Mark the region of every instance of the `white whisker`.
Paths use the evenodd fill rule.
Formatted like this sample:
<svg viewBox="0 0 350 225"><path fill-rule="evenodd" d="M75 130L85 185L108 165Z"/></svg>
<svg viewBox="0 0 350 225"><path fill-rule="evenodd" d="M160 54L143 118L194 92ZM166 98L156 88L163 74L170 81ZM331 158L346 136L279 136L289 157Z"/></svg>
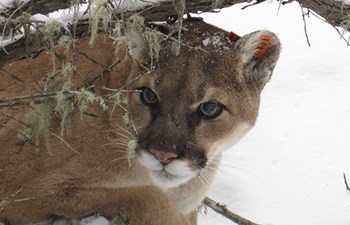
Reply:
<svg viewBox="0 0 350 225"><path fill-rule="evenodd" d="M117 139L113 139L109 142L114 143L122 143L127 145L130 141L130 140Z"/></svg>
<svg viewBox="0 0 350 225"><path fill-rule="evenodd" d="M132 137L127 135L128 134L124 134L120 132L116 132L114 133L123 138L126 138L126 140L130 139L128 140L133 139Z"/></svg>
<svg viewBox="0 0 350 225"><path fill-rule="evenodd" d="M126 156L112 159L112 160L107 163L111 163L123 160L133 161L131 160L135 158L132 154L131 156Z"/></svg>
<svg viewBox="0 0 350 225"><path fill-rule="evenodd" d="M202 170L197 176L197 178L201 179L199 180L206 182L202 184L210 185L211 181L210 183L211 178L211 174L207 171L206 170Z"/></svg>
<svg viewBox="0 0 350 225"><path fill-rule="evenodd" d="M122 127L121 125L117 124L116 124L120 129L131 136L133 136L135 135L128 130Z"/></svg>
<svg viewBox="0 0 350 225"><path fill-rule="evenodd" d="M114 142L109 142L111 143L107 143L100 146L102 147L115 146L119 147L117 146L122 147L127 147L127 144Z"/></svg>
<svg viewBox="0 0 350 225"><path fill-rule="evenodd" d="M199 173L196 177L203 185L206 185L206 183L200 175Z"/></svg>

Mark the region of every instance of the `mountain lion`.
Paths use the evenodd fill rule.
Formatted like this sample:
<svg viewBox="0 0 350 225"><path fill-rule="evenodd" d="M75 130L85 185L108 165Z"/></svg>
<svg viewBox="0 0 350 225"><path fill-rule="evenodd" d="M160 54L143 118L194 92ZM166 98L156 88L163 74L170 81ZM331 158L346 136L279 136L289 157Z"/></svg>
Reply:
<svg viewBox="0 0 350 225"><path fill-rule="evenodd" d="M35 56L12 63L1 68L0 105L0 222L16 225L41 222L53 218L82 218L96 213L110 219L120 216L127 225L197 225L197 209L204 198L220 163L222 151L236 142L252 128L258 115L260 93L271 76L280 52L280 43L275 34L265 30L254 32L241 37L205 23L200 19L184 20L181 36L181 45L171 34L177 34L170 25L161 29L163 33L159 56L143 33L135 29L129 30L127 45L118 47L117 53L113 49L113 39L99 34L92 48L89 44L89 37L85 37L76 42L69 51L57 47L54 60L49 52L44 51ZM83 105L90 97L91 103ZM118 93L122 93L125 97L121 99ZM63 75L70 69L70 75Z"/></svg>

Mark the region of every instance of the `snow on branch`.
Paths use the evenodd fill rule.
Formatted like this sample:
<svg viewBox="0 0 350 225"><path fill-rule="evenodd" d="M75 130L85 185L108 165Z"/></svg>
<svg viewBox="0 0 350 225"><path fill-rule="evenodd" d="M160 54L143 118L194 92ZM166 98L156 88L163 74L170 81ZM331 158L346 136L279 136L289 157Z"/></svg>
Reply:
<svg viewBox="0 0 350 225"><path fill-rule="evenodd" d="M176 1L160 0L144 1L142 0L136 1L140 4L135 4L135 1L128 0L120 1L115 0L103 1L90 0L88 4L83 1L72 1L64 0L60 1L40 0L29 0L24 1L18 1L17 6L14 2L9 8L0 8L0 31L2 34L0 38L0 67L6 64L26 57L37 53L48 47L43 34L48 33L46 27L50 24L62 25L59 29L56 27L55 33L51 44L55 44L61 35L69 35L78 38L84 36L101 23L107 23L109 28L113 27L113 24L121 18L121 14L125 18L133 14L137 14L145 19L145 22L154 21L165 21L171 18L177 18L178 14L177 9L177 5L183 2L180 0ZM186 0L183 13L195 13L206 12L240 3L246 2L249 0ZM51 13L61 9L66 9L65 18L61 17L55 20L49 19L37 19L38 17L43 18ZM36 15L40 12L41 16Z"/></svg>
<svg viewBox="0 0 350 225"><path fill-rule="evenodd" d="M41 41L34 42L33 40L42 40L41 36L34 38L28 38L34 30L44 26L47 21L38 21L32 16L37 14L48 15L54 11L65 9L71 17L71 21L60 21L65 25L63 34L70 33L80 37L89 32L90 21L88 19L88 15L94 4L99 4L108 9L111 16L110 23L120 18L121 13L126 16L136 13L145 18L145 21L165 21L178 17L177 5L181 4L182 0L176 0L172 1L164 0L152 0L148 1L140 0L136 1L126 0L116 0L100 1L92 0L88 1L82 0L77 0L73 1L69 0L52 1L48 0L20 0L18 1L6 0L0 4L0 30L1 34L0 41L0 67L7 63L21 59L29 55L38 53L45 48L45 44ZM316 13L333 26L341 27L345 30L350 31L350 6L346 1L323 0L296 0L303 7ZM249 2L250 4L259 7L257 3L262 2L266 0L256 0L252 4L250 0L186 0L183 13L199 13L212 11L240 3ZM291 2L291 0L285 0L282 4ZM77 13L76 9L83 9L81 12Z"/></svg>

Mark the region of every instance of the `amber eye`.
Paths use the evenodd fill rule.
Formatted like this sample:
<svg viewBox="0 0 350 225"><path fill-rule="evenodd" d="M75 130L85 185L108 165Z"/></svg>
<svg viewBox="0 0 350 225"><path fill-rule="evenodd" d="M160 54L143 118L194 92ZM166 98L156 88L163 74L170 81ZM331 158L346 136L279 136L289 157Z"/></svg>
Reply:
<svg viewBox="0 0 350 225"><path fill-rule="evenodd" d="M222 113L223 109L223 105L220 103L216 101L207 101L209 102L202 103L199 108L199 110L201 114L204 119L213 119L217 117Z"/></svg>
<svg viewBox="0 0 350 225"><path fill-rule="evenodd" d="M140 97L142 103L147 106L152 107L153 107L158 104L158 98L156 94L150 89L146 87L144 87L139 90L141 90Z"/></svg>

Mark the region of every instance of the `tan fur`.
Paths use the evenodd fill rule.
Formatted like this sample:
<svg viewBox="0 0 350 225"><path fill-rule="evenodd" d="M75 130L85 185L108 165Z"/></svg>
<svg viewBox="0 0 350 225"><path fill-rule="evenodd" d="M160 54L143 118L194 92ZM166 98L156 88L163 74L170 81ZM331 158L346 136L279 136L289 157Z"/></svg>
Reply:
<svg viewBox="0 0 350 225"><path fill-rule="evenodd" d="M225 38L226 32L196 19L184 22L181 52L177 57L173 52L174 42L170 40L164 41L159 60L154 63L154 68L148 71L147 46L142 37L129 32L131 58L126 48L122 48L114 55L112 40L100 34L93 49L88 46L88 36L76 43L76 51L69 52L69 57L76 60L77 72L71 90L94 84L93 90L96 95L107 97L111 92L104 88L117 89L121 87L128 90L123 107L127 109L133 126L123 123L124 110L117 106L113 112L114 101L107 101L108 110L104 111L97 103L90 106L85 115L75 112L69 116L64 137L60 137L60 120L56 113L52 113L50 131L40 138L38 149L34 138L26 142L20 141L18 134L25 127L18 121L26 121L25 116L30 111L28 106L15 106L18 110L0 109L0 221L12 224L23 224L47 220L51 216L68 218L79 218L97 213L110 219L125 211L130 225L154 225L197 224L197 208L205 196L221 159L222 146L238 140L254 125L258 112L260 92L270 77L279 53L279 41L273 33L266 31L245 36L236 45ZM0 99L16 96L30 95L45 86L47 74L54 68L49 53L43 52L36 57L25 59L5 66L0 72L1 87L10 86L0 93ZM179 181L168 175L157 183L151 172L145 164L152 162L158 168L160 164L149 149L179 155L164 167L183 175ZM224 110L217 118L205 120L197 113L201 103L216 100L224 106ZM252 59L258 45L260 33L273 36L272 44L262 59ZM158 96L159 106L151 109L143 104L138 89L148 87ZM127 144L136 138L139 144L136 150L129 154ZM61 60L56 59L56 70L60 70Z"/></svg>

